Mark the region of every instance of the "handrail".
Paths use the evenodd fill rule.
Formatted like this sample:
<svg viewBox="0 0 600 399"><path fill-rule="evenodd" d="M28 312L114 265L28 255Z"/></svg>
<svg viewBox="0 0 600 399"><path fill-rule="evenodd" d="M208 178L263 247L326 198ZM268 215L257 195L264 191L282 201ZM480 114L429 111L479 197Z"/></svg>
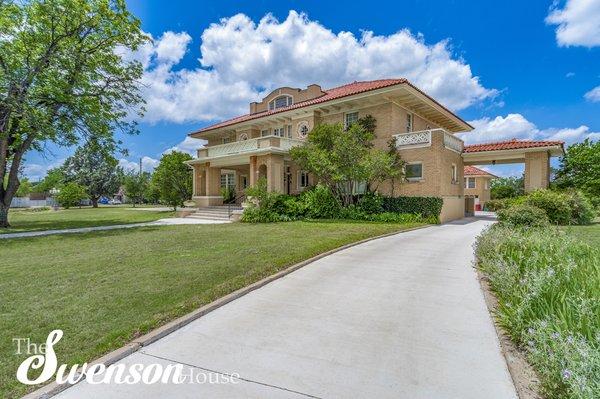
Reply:
<svg viewBox="0 0 600 399"><path fill-rule="evenodd" d="M237 205L239 199L240 201L246 197L246 195L245 193L235 197L232 202L230 202L227 204L228 208L228 219L231 219L232 213L233 215L233 211L232 209L233 205Z"/></svg>

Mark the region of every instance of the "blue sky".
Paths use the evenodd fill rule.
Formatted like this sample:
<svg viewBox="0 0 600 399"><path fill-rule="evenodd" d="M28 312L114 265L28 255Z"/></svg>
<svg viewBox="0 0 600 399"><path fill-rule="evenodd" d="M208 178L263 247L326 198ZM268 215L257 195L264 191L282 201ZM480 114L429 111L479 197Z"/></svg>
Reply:
<svg viewBox="0 0 600 399"><path fill-rule="evenodd" d="M476 130L461 137L468 142L483 142L514 138L559 138L571 143L588 137L600 139L600 0L570 0L559 2L529 1L395 1L391 2L259 1L168 1L128 0L130 10L140 18L143 30L152 36L154 42L137 52L124 55L142 61L146 67L144 79L148 113L141 123L141 135L121 137L130 153L120 161L128 168L144 156L144 167L150 169L167 149L176 148L189 151L200 144L185 139L188 132L218 120L246 112L247 105L275 87L286 85L303 87L313 82L329 87L351 81L405 76L474 125ZM47 168L61 163L74 149L49 145L45 154L28 153L24 173L35 179L42 176ZM499 174L519 174L523 166L514 165L493 168Z"/></svg>

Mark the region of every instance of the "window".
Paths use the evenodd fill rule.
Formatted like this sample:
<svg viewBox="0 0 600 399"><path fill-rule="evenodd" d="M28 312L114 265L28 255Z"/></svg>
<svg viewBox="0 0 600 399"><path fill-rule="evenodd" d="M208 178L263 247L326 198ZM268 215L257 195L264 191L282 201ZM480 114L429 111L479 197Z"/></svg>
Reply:
<svg viewBox="0 0 600 399"><path fill-rule="evenodd" d="M226 188L231 190L235 190L235 174L233 173L223 173L225 174L221 174L220 179L221 177L220 186L222 188Z"/></svg>
<svg viewBox="0 0 600 399"><path fill-rule="evenodd" d="M240 178L240 185L242 189L246 189L248 186L248 177L246 175L242 175Z"/></svg>
<svg viewBox="0 0 600 399"><path fill-rule="evenodd" d="M346 113L345 116L344 125L345 129L347 129L351 126L358 121L358 112L353 112L351 113Z"/></svg>
<svg viewBox="0 0 600 399"><path fill-rule="evenodd" d="M222 143L225 144L229 143L231 142L231 138L229 137L223 137L222 139Z"/></svg>
<svg viewBox="0 0 600 399"><path fill-rule="evenodd" d="M292 138L292 125L287 125L287 136L288 138Z"/></svg>
<svg viewBox="0 0 600 399"><path fill-rule="evenodd" d="M467 188L471 189L476 188L475 179L474 177L466 177L464 178L465 184L465 188Z"/></svg>
<svg viewBox="0 0 600 399"><path fill-rule="evenodd" d="M309 175L307 171L299 171L299 173L298 184L300 189L303 189L309 186Z"/></svg>
<svg viewBox="0 0 600 399"><path fill-rule="evenodd" d="M274 128L273 131L273 135L280 137L285 137L285 131L284 127L280 127L278 128Z"/></svg>
<svg viewBox="0 0 600 399"><path fill-rule="evenodd" d="M451 169L451 176L452 182L453 184L458 182L458 173L457 166L456 164L452 164Z"/></svg>
<svg viewBox="0 0 600 399"><path fill-rule="evenodd" d="M487 180L485 180L485 190L488 190L489 188L489 181Z"/></svg>
<svg viewBox="0 0 600 399"><path fill-rule="evenodd" d="M264 137L269 135L270 134L270 130L268 129L265 129L261 130L261 137Z"/></svg>
<svg viewBox="0 0 600 399"><path fill-rule="evenodd" d="M420 163L410 163L405 165L405 178L410 181L421 180L423 176L423 170L422 163L418 162Z"/></svg>
<svg viewBox="0 0 600 399"><path fill-rule="evenodd" d="M406 132L412 132L413 130L413 114L409 114L411 113L407 114L406 128Z"/></svg>
<svg viewBox="0 0 600 399"><path fill-rule="evenodd" d="M269 102L269 110L272 110L288 106L293 104L293 98L290 96L286 95L282 95L282 96L277 97Z"/></svg>

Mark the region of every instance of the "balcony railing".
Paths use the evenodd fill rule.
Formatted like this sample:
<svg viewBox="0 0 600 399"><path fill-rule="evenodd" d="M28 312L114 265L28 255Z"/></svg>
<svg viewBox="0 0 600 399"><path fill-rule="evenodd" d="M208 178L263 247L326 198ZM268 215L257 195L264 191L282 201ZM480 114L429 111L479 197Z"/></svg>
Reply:
<svg viewBox="0 0 600 399"><path fill-rule="evenodd" d="M463 141L454 135L449 133L443 129L431 129L426 130L404 133L394 135L396 142L396 147L399 149L405 149L427 147L431 146L432 142L432 134L439 133L443 134L443 139L444 147L450 150L462 153L464 146Z"/></svg>
<svg viewBox="0 0 600 399"><path fill-rule="evenodd" d="M206 158L211 158L255 152L265 149L278 149L282 151L289 151L293 146L302 145L305 141L271 135L268 136L234 142L202 148L197 151L197 155L199 159Z"/></svg>

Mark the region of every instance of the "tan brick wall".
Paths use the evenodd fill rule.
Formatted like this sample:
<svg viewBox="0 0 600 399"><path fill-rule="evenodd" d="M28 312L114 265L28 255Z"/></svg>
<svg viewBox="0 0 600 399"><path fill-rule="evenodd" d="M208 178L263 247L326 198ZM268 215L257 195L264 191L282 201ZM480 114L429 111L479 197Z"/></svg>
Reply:
<svg viewBox="0 0 600 399"><path fill-rule="evenodd" d="M485 202L489 201L491 197L491 177L475 176L475 188L464 188L464 192L465 196L477 196L482 207L484 206ZM464 177L469 177L468 175Z"/></svg>
<svg viewBox="0 0 600 399"><path fill-rule="evenodd" d="M547 188L549 184L549 176L550 172L549 161L549 156L547 152L532 152L525 154L525 171L524 186L525 192L530 192L542 188Z"/></svg>

